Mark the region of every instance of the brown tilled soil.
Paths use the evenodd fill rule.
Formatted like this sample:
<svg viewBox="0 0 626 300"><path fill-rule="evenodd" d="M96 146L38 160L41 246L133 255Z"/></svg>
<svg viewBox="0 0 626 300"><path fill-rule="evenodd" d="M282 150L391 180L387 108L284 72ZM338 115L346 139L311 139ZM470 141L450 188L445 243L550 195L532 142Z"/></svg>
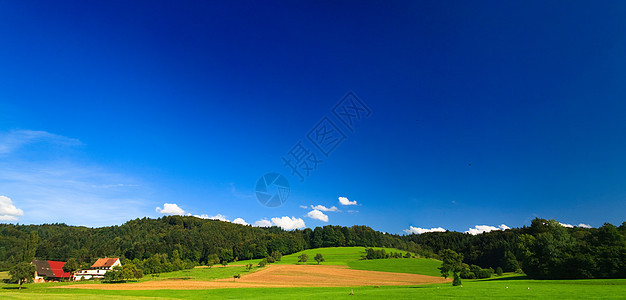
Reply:
<svg viewBox="0 0 626 300"><path fill-rule="evenodd" d="M345 266L313 265L273 265L263 270L243 276L235 282L231 279L222 279L211 281L177 280L155 280L137 283L111 284L86 284L63 286L58 288L100 289L115 290L141 290L164 289L205 289L259 287L320 287L343 286L370 286L393 285L415 285L437 283L441 283L449 281L440 277L401 273L355 270L349 269Z"/></svg>

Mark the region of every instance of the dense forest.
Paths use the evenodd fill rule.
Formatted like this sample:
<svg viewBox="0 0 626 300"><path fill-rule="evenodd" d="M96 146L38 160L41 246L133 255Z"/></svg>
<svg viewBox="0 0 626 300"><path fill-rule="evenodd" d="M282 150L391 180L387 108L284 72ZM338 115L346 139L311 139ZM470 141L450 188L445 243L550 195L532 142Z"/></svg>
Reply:
<svg viewBox="0 0 626 300"><path fill-rule="evenodd" d="M462 255L464 263L495 269L500 267L505 271L522 271L532 278L626 278L626 222L617 227L608 223L599 228L565 228L554 220L534 219L530 226L474 235L456 232L440 232L406 235L395 235L378 232L366 226L343 227L330 225L313 229L286 231L278 227L255 227L193 217L168 216L157 219L144 218L132 220L120 226L93 228L70 226L63 224L26 225L0 224L0 269L6 269L18 262L34 258L64 261L74 257L84 268L100 257L120 257L125 262L133 262L147 274L175 270L194 266L256 258L264 258L273 253L289 254L311 248L343 246L387 247L405 250L422 257L437 257L442 250L450 249Z"/></svg>

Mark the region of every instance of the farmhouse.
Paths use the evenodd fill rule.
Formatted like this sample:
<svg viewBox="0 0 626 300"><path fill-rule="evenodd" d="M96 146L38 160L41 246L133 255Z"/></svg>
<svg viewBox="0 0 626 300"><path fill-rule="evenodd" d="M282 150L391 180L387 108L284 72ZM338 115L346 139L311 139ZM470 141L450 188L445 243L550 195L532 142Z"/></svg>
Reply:
<svg viewBox="0 0 626 300"><path fill-rule="evenodd" d="M64 272L62 268L66 262L57 261L39 260L34 260L30 263L35 266L36 269L34 278L34 282L38 283L45 282L60 281L64 279L70 279L72 275L68 272Z"/></svg>
<svg viewBox="0 0 626 300"><path fill-rule="evenodd" d="M89 279L100 278L100 279L104 278L105 273L113 269L113 267L120 266L121 268L121 263L119 258L110 258L104 257L106 258L101 258L96 261L89 269L83 270L79 270L74 273L74 280Z"/></svg>

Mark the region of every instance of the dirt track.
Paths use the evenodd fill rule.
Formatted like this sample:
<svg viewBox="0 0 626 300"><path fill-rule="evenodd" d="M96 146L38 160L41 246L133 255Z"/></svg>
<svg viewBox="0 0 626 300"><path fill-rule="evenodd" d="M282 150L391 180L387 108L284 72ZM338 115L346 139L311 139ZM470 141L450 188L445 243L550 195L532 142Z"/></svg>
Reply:
<svg viewBox="0 0 626 300"><path fill-rule="evenodd" d="M231 279L221 279L213 281L173 280L155 280L137 283L111 284L86 284L63 286L58 288L102 289L113 290L141 290L164 289L206 289L229 288L276 287L320 287L343 286L370 286L393 285L415 285L435 283L441 283L449 281L439 277L412 274L357 270L349 269L345 266L309 265L273 265L265 269L242 277L235 282Z"/></svg>

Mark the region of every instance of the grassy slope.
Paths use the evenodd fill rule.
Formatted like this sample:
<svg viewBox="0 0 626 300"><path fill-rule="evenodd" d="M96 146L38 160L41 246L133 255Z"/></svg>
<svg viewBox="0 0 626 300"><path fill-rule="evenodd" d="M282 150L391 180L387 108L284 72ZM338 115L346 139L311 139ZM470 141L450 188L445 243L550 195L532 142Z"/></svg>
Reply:
<svg viewBox="0 0 626 300"><path fill-rule="evenodd" d="M370 260L366 260L352 261L347 264L352 269L376 271L406 273L436 276L440 276L440 272L437 268L441 266L441 261L433 259L403 259L392 259Z"/></svg>
<svg viewBox="0 0 626 300"><path fill-rule="evenodd" d="M314 258L317 253L321 253L326 261L321 264L332 265L347 265L351 262L356 261L361 259L361 256L365 254L365 247L332 247L328 248L311 249L288 255L283 256L280 262L276 264L297 264L299 259L298 257L305 252L309 257L309 258L306 264L317 264ZM250 263L257 265L261 259L256 259L254 260L248 260L235 262L234 265L243 265ZM386 252L399 252L403 255L407 252L402 250L385 248ZM373 247L375 249L381 249L383 248Z"/></svg>
<svg viewBox="0 0 626 300"><path fill-rule="evenodd" d="M198 268L186 270L174 271L175 272L162 273L157 277L153 277L148 275L139 281L156 280L173 279L196 280L204 281L209 280L225 278L233 278L233 275L241 274L242 276L256 271L260 269L258 266L253 267L249 272L245 266L234 266L224 267L220 265L218 266L213 266L211 269L207 268Z"/></svg>

